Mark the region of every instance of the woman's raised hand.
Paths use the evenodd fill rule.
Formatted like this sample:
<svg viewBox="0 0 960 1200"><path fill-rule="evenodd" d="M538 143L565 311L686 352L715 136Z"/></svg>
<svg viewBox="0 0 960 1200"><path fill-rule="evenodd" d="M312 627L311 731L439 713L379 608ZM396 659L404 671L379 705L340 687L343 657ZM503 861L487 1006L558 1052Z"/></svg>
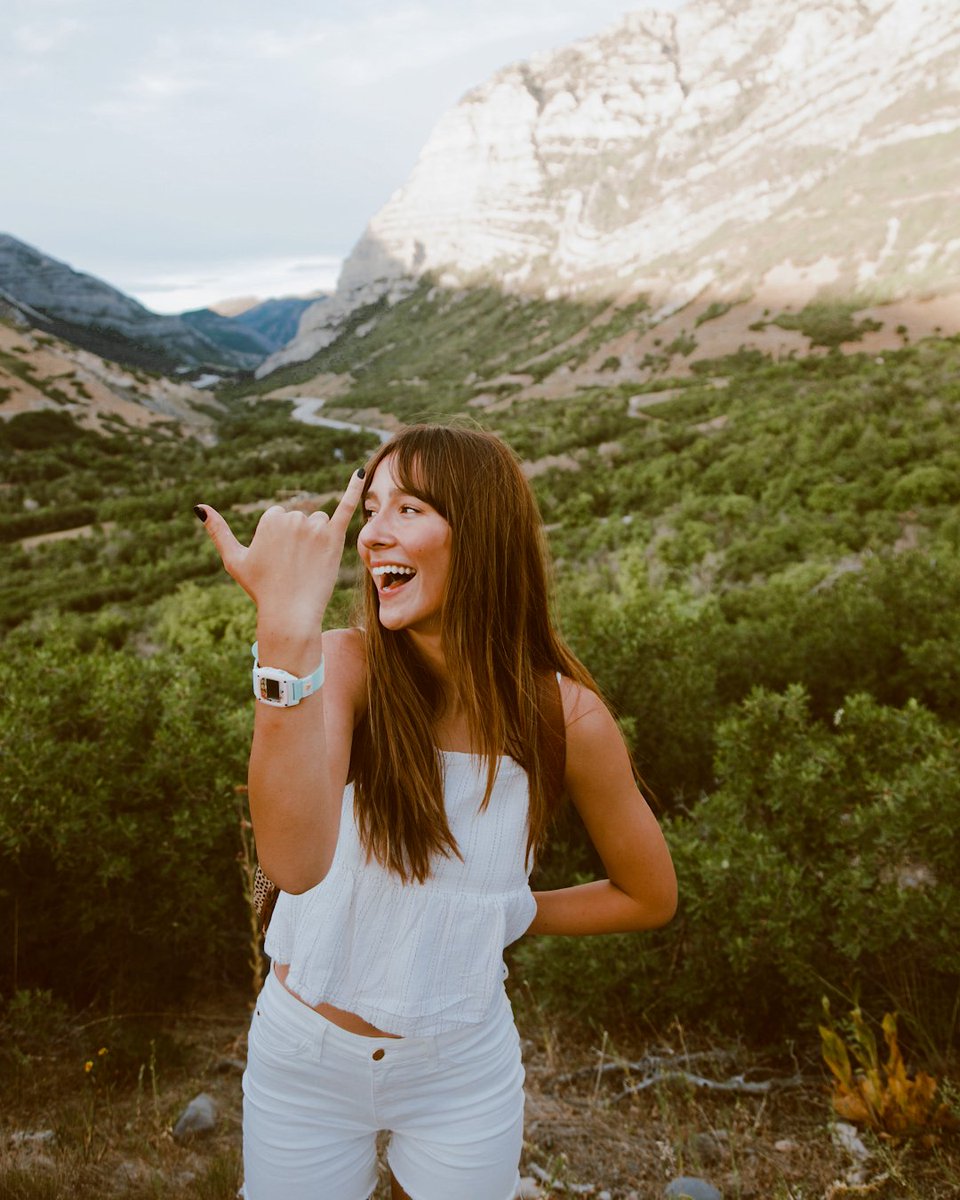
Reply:
<svg viewBox="0 0 960 1200"><path fill-rule="evenodd" d="M242 545L235 536L225 518L208 505L198 505L195 510L204 523L227 572L248 594L257 606L259 619L281 624L291 632L300 630L307 635L318 628L334 588L349 523L362 493L364 475L359 471L354 473L332 517L319 510L308 516L298 511L288 512L278 505L270 507L262 514L249 547Z"/></svg>

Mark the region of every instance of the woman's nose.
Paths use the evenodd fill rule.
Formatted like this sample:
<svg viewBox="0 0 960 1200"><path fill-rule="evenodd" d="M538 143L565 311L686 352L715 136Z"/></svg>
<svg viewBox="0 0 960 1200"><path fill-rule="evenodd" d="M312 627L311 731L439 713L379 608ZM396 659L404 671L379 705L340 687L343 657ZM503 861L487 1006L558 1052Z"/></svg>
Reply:
<svg viewBox="0 0 960 1200"><path fill-rule="evenodd" d="M392 541L392 535L387 524L382 518L381 514L377 513L370 516L361 528L358 538L360 544L370 547L388 544Z"/></svg>

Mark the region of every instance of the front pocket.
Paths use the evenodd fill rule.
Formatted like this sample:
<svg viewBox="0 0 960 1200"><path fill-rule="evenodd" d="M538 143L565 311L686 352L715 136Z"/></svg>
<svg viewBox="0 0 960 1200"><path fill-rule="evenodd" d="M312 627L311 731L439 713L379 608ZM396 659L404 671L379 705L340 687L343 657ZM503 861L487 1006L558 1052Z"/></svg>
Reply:
<svg viewBox="0 0 960 1200"><path fill-rule="evenodd" d="M447 1039L440 1035L437 1050L437 1064L442 1069L474 1071L481 1077L491 1073L512 1074L521 1058L519 1034L508 1004L504 997L503 1006L484 1022L470 1031L470 1035Z"/></svg>
<svg viewBox="0 0 960 1200"><path fill-rule="evenodd" d="M296 1057L304 1053L313 1041L300 1030L264 1010L258 1004L254 1012L250 1027L248 1043L251 1050L256 1050L269 1057Z"/></svg>

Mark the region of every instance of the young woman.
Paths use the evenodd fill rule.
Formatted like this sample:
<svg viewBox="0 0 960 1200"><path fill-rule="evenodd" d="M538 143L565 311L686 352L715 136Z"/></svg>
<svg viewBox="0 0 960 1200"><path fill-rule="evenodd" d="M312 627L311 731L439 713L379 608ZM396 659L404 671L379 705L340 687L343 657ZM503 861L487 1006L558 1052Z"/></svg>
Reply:
<svg viewBox="0 0 960 1200"><path fill-rule="evenodd" d="M517 1189L523 1125L523 1077L517 1034L503 986L503 948L524 933L585 934L650 929L670 920L676 905L676 878L658 824L638 791L620 732L587 673L561 641L550 621L541 527L534 499L512 453L492 434L445 426L411 426L354 475L332 517L269 508L248 547L240 545L223 518L207 505L197 507L227 570L257 605L257 708L249 772L249 794L260 864L282 891L265 940L273 965L252 1019L244 1093L245 1200L367 1200L376 1185L376 1133L389 1129L392 1195L419 1200L511 1200ZM527 876L559 798L552 782L559 761L565 789L582 818L610 878L554 891L531 893ZM361 628L322 631L350 519L361 500L364 520L357 546L364 568L365 614Z"/></svg>

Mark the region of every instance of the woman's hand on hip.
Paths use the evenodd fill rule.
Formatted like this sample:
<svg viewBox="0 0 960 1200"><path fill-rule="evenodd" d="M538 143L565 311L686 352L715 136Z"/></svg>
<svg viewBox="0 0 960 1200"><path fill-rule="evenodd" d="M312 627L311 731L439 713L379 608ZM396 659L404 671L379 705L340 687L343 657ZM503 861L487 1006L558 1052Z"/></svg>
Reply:
<svg viewBox="0 0 960 1200"><path fill-rule="evenodd" d="M228 573L248 594L257 606L260 617L286 624L302 622L304 629L315 628L322 619L335 584L350 520L362 494L363 474L355 471L333 515L318 511L308 516L298 511L288 512L278 505L271 506L262 514L250 545L246 547L237 539L225 518L209 505L198 505L195 510L202 519Z"/></svg>

